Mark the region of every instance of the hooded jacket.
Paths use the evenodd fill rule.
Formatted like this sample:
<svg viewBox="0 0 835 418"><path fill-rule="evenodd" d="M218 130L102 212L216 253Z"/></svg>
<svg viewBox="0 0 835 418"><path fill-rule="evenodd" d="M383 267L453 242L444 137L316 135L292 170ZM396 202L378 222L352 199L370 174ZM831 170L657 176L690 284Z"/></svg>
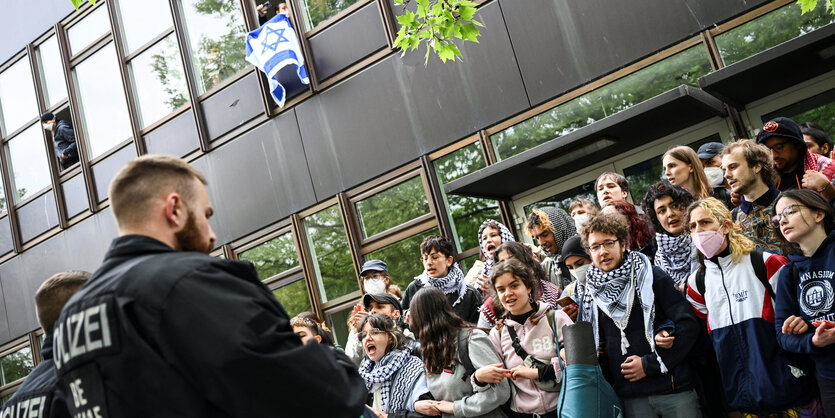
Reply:
<svg viewBox="0 0 835 418"><path fill-rule="evenodd" d="M774 331L774 311L772 299L755 272L751 259L753 253L744 255L740 263L735 263L727 250L705 261L704 295L700 294L696 283L697 271L688 277L687 298L699 317L707 318L708 330L716 355L727 401L731 409L762 415L766 415L807 404L812 398L814 383L810 377L794 377L790 365L798 368L779 346ZM772 287L777 283L778 271L787 261L784 257L762 252L767 276Z"/></svg>
<svg viewBox="0 0 835 418"><path fill-rule="evenodd" d="M129 235L116 238L112 243L102 265L64 307L54 331L54 361L63 393L83 393L84 402L66 402L73 416L140 417L297 417L301 416L356 417L361 415L368 391L353 364L345 355L324 345L312 343L303 345L290 326L288 314L258 277L252 263L214 258L201 253L177 251L148 236Z"/></svg>
<svg viewBox="0 0 835 418"><path fill-rule="evenodd" d="M8 402L4 404L0 417L62 418L71 416L66 406L64 393L58 389L56 372L52 358L52 335L46 335L41 352L42 360L27 377Z"/></svg>
<svg viewBox="0 0 835 418"><path fill-rule="evenodd" d="M794 315L800 316L808 323L817 320L835 320L835 259L832 254L835 250L835 231L832 231L810 258L800 255L788 255L789 263L781 270L776 290L776 303L775 326L779 343L784 349L796 353L808 354L815 363L816 371L826 379L835 380L835 344L820 348L812 345L812 337L816 328L810 326L809 331L800 335L782 334L782 326L787 317Z"/></svg>

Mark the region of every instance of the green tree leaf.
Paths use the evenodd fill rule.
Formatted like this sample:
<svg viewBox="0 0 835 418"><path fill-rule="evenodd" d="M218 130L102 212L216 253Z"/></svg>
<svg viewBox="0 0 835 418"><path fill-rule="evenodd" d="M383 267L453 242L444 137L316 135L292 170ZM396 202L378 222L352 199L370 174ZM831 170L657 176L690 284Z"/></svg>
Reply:
<svg viewBox="0 0 835 418"><path fill-rule="evenodd" d="M470 41L478 43L478 39L479 33L478 29L474 23L469 23L464 25L459 26L460 28L460 38L466 41Z"/></svg>
<svg viewBox="0 0 835 418"><path fill-rule="evenodd" d="M403 6L403 13L397 16L397 20L401 27L393 45L402 49L404 56L406 51L420 48L420 44L425 42L426 51L425 64L428 64L429 58L433 51L442 62L459 59L463 56L459 48L461 42L477 42L480 35L478 27L483 27L482 23L472 20L476 11L476 3L468 0L414 0L414 11L407 9L412 0L396 0L395 4Z"/></svg>

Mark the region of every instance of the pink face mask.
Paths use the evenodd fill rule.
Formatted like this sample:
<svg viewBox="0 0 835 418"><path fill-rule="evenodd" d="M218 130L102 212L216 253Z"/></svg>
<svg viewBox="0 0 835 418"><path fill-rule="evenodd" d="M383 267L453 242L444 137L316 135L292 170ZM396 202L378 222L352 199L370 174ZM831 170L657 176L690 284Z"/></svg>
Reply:
<svg viewBox="0 0 835 418"><path fill-rule="evenodd" d="M711 258L717 254L724 243L725 235L717 231L703 231L691 235L693 242L700 252L707 258Z"/></svg>

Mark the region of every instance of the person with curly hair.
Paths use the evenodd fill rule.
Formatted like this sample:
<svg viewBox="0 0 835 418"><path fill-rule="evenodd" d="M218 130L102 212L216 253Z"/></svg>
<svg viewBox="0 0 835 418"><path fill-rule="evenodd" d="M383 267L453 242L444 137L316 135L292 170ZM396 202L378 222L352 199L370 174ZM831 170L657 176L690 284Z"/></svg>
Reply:
<svg viewBox="0 0 835 418"><path fill-rule="evenodd" d="M673 185L666 180L661 180L651 186L644 198L642 204L644 212L654 228L657 248L653 264L660 267L672 277L677 287L682 289L687 278L698 266L696 251L689 234L685 231L684 222L685 210L694 200L691 194L681 187Z"/></svg>

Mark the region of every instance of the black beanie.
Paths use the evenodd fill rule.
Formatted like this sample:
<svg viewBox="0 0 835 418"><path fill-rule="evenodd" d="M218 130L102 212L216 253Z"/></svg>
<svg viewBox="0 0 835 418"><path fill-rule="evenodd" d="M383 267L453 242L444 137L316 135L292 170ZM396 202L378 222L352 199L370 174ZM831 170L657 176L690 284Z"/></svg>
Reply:
<svg viewBox="0 0 835 418"><path fill-rule="evenodd" d="M592 259L586 252L585 248L583 247L581 239L579 235L573 235L565 241L561 253L563 262L570 256L577 256L582 257L588 259Z"/></svg>

